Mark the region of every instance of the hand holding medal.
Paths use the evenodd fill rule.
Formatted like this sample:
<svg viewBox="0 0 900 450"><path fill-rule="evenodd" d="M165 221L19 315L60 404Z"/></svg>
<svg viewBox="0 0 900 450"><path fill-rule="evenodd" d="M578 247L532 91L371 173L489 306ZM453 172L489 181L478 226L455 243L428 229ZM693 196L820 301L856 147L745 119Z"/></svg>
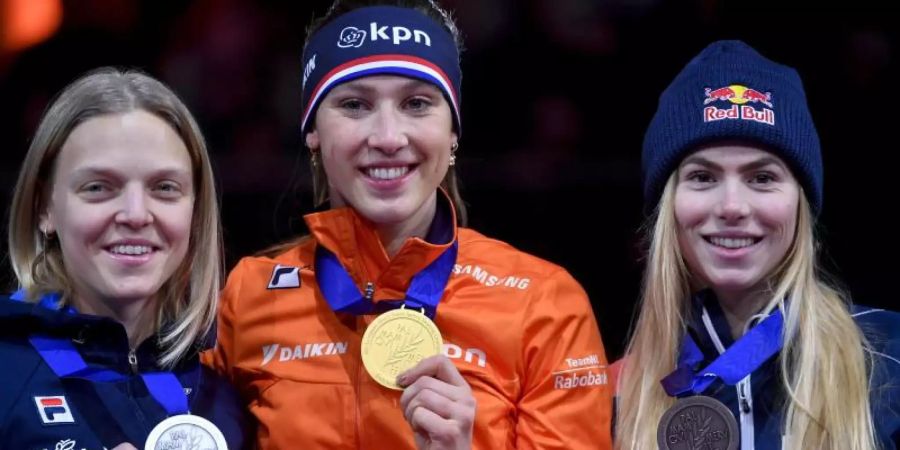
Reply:
<svg viewBox="0 0 900 450"><path fill-rule="evenodd" d="M414 431L417 447L421 449L470 449L475 410L475 401L468 383L446 356L441 355L442 339L438 328L424 313L403 308L390 311L378 316L366 330L362 340L361 349L363 364L370 376L380 384L391 389L404 390L400 400L404 415Z"/></svg>
<svg viewBox="0 0 900 450"><path fill-rule="evenodd" d="M475 418L476 402L469 385L449 359L443 355L437 355L424 359L415 366L398 377L398 384L405 387L400 401L405 417L414 431L416 444L419 449L437 450L464 449L471 448L472 431Z"/></svg>
<svg viewBox="0 0 900 450"><path fill-rule="evenodd" d="M469 385L449 359L441 354L443 343L440 331L431 319L435 315L458 252L458 242L453 242L439 257L412 278L404 299L396 301L400 308L381 313L365 330L361 343L361 359L368 374L377 382L386 388L404 391L400 399L405 418L412 426L417 448L432 450L470 449L476 402ZM316 278L325 300L334 311L367 314L377 311L373 302L374 285L362 292L334 254L322 245L316 248Z"/></svg>
<svg viewBox="0 0 900 450"><path fill-rule="evenodd" d="M366 330L363 336L361 346L361 355L364 366L371 377L383 386L391 389L402 390L396 381L400 373L411 368L427 357L440 354L443 342L439 330L424 313L406 309L404 308L387 312L377 317Z"/></svg>

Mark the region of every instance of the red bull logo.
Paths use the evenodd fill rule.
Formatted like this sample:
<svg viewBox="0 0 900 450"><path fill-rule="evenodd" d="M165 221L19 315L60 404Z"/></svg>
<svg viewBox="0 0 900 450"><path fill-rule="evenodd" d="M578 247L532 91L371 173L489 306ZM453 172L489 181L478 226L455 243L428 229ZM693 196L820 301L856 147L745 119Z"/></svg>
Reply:
<svg viewBox="0 0 900 450"><path fill-rule="evenodd" d="M715 102L729 101L732 105L727 109L722 109L715 106L706 106L703 111L704 122L709 122L728 119L737 120L748 120L773 125L775 119L772 107L772 97L771 92L763 92L741 85L735 84L715 89L709 88L704 89L705 98L703 104L708 105ZM749 104L758 104L766 106L759 110Z"/></svg>

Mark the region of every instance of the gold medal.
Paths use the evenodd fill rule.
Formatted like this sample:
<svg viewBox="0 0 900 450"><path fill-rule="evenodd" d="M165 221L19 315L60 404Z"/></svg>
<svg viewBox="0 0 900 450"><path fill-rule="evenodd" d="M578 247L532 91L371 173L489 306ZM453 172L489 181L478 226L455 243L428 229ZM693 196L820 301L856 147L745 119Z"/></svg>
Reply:
<svg viewBox="0 0 900 450"><path fill-rule="evenodd" d="M361 347L362 362L370 376L380 384L390 389L403 390L396 382L397 376L404 371L415 366L420 360L441 353L443 342L440 332L436 326L424 313L403 308L389 311L378 316L366 329L362 338Z"/></svg>

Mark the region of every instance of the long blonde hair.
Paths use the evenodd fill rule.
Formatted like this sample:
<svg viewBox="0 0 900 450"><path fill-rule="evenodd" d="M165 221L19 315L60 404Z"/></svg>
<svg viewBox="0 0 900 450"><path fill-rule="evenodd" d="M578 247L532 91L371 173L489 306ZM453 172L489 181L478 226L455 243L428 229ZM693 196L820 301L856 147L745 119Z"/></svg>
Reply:
<svg viewBox="0 0 900 450"><path fill-rule="evenodd" d="M868 344L850 315L847 297L825 282L817 264L812 212L805 196L801 194L796 233L791 248L771 277L771 298L763 312L781 309L785 317L784 344L779 360L781 381L788 398L784 399L784 419L785 449L868 450L876 448L869 399ZM677 170L668 180L650 229L650 248L644 276L640 311L627 351L619 382L616 421L616 449L657 449L656 430L661 416L675 401L664 392L659 381L674 369L689 313L691 276L679 249L674 209Z"/></svg>
<svg viewBox="0 0 900 450"><path fill-rule="evenodd" d="M56 158L72 130L79 124L93 117L142 110L161 118L173 128L185 144L192 162L195 192L189 247L186 256L169 280L161 287L155 328L160 334L160 344L165 348L158 362L165 367L170 367L194 351L213 325L218 293L223 273L221 231L213 174L204 139L193 117L176 95L162 83L140 72L101 68L86 74L66 87L51 104L42 118L19 173L10 210L8 244L11 264L19 284L29 301L36 301L41 295L52 292L61 292L64 304L71 301L73 289L58 243L45 237L39 228L40 216L46 209Z"/></svg>

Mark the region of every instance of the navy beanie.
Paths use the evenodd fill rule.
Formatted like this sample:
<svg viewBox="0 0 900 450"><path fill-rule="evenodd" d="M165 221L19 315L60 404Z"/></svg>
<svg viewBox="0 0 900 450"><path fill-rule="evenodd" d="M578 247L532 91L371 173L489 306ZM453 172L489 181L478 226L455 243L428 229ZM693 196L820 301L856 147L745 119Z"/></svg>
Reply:
<svg viewBox="0 0 900 450"><path fill-rule="evenodd" d="M682 159L702 145L719 141L734 140L759 144L781 157L789 166L803 188L814 213L818 213L822 206L823 169L819 139L809 111L800 77L795 69L770 61L742 41L719 41L711 44L689 62L660 96L659 105L644 138L642 157L645 207L648 212L655 209L667 181Z"/></svg>

